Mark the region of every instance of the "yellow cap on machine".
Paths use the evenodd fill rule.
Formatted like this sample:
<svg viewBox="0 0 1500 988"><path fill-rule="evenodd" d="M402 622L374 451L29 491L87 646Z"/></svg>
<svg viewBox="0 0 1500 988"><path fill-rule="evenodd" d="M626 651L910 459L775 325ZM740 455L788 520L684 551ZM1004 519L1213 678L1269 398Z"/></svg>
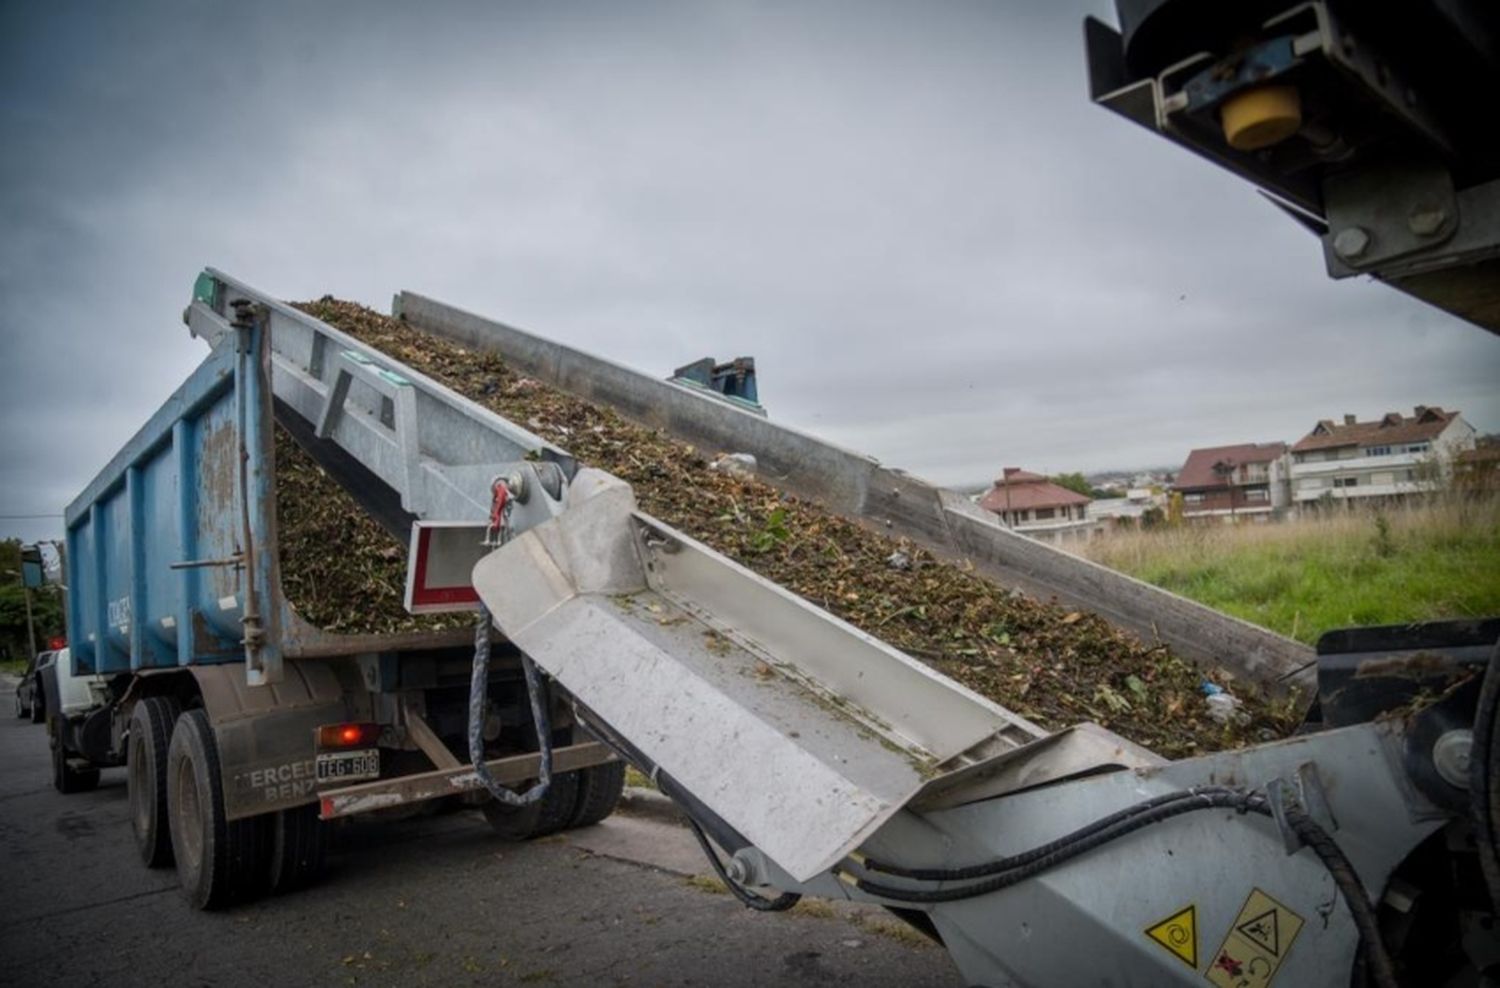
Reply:
<svg viewBox="0 0 1500 988"><path fill-rule="evenodd" d="M1255 151L1278 143L1297 131L1301 123L1301 111L1299 94L1295 87L1287 85L1259 87L1237 95L1226 101L1221 108L1221 122L1227 143L1239 151Z"/></svg>

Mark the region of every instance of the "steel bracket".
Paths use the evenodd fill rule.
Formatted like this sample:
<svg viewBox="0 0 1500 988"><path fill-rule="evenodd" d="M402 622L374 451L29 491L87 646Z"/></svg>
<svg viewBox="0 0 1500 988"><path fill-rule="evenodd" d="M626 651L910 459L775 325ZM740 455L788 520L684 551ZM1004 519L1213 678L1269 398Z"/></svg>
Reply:
<svg viewBox="0 0 1500 988"><path fill-rule="evenodd" d="M1454 237L1460 221L1458 198L1451 175L1444 166L1432 161L1400 161L1330 176L1322 186L1329 229L1322 239L1330 275L1339 278L1378 269L1393 261L1419 253L1434 252Z"/></svg>
<svg viewBox="0 0 1500 988"><path fill-rule="evenodd" d="M1280 777L1270 780L1265 788L1273 817L1287 855L1294 854L1304 846L1301 838L1292 827L1286 816L1288 802L1295 802L1317 823L1332 834L1339 828L1314 762L1305 762L1298 765L1293 781Z"/></svg>

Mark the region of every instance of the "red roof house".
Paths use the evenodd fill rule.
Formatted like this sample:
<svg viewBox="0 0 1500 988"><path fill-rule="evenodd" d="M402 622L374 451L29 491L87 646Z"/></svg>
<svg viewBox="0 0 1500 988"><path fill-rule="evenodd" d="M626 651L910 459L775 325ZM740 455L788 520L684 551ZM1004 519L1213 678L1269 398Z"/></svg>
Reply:
<svg viewBox="0 0 1500 988"><path fill-rule="evenodd" d="M1184 517L1267 513L1288 503L1286 458L1287 448L1285 442L1256 443L1193 449L1178 474L1172 489L1182 495Z"/></svg>
<svg viewBox="0 0 1500 988"><path fill-rule="evenodd" d="M1087 523L1087 507L1091 498L1053 483L1045 476L1008 466L994 485L979 501L980 506L999 515L1006 524L1018 530L1033 534L1040 531L1077 528Z"/></svg>

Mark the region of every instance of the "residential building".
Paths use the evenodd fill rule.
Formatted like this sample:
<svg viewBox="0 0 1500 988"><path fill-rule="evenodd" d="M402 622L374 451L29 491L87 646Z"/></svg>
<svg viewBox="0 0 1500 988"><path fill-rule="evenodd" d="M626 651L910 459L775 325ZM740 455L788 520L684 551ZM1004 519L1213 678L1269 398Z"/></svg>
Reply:
<svg viewBox="0 0 1500 988"><path fill-rule="evenodd" d="M1323 419L1291 448L1292 498L1299 505L1326 499L1346 501L1365 498L1403 496L1440 489L1451 475L1455 459L1464 451L1475 449L1475 430L1455 411L1446 411L1438 407L1416 406L1411 417L1393 411L1374 421L1359 422L1353 415L1345 415L1342 424Z"/></svg>
<svg viewBox="0 0 1500 988"><path fill-rule="evenodd" d="M1475 448L1460 452L1454 459L1454 484L1457 489L1473 492L1500 492L1500 441L1479 441Z"/></svg>
<svg viewBox="0 0 1500 988"><path fill-rule="evenodd" d="M1091 498L1050 482L1047 477L1013 467L1007 467L991 488L979 501L980 506L999 515L1003 523L1019 532L1047 541L1061 542L1085 538L1102 529L1100 523L1089 518L1087 511Z"/></svg>
<svg viewBox="0 0 1500 988"><path fill-rule="evenodd" d="M1286 508L1290 502L1287 451L1285 442L1232 445L1191 450L1172 488L1181 495L1183 516L1187 519L1265 520L1275 512Z"/></svg>
<svg viewBox="0 0 1500 988"><path fill-rule="evenodd" d="M1087 517L1093 520L1103 522L1115 522L1123 519L1124 523L1137 524L1153 507L1165 512L1165 496L1146 488L1128 488L1123 497L1100 498L1092 501L1087 505Z"/></svg>

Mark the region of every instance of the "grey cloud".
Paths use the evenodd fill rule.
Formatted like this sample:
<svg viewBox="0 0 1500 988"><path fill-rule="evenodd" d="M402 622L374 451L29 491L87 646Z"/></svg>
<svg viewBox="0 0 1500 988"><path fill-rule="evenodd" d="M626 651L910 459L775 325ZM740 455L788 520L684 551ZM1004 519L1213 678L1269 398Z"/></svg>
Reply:
<svg viewBox="0 0 1500 988"><path fill-rule="evenodd" d="M1500 341L1375 285L1327 282L1315 243L1236 180L1087 103L1081 44L1082 7L974 3L109 5L5 8L0 129L12 150L1 163L0 311L0 512L61 508L204 355L177 320L198 267L213 263L286 298L336 293L380 307L406 286L658 373L700 355L755 354L762 368L764 397L776 417L944 482L987 478L1005 463L1054 470L1179 461L1191 445L1296 437L1319 417L1431 403L1459 406L1479 428L1500 428ZM66 408L38 424L30 413L40 402Z"/></svg>

